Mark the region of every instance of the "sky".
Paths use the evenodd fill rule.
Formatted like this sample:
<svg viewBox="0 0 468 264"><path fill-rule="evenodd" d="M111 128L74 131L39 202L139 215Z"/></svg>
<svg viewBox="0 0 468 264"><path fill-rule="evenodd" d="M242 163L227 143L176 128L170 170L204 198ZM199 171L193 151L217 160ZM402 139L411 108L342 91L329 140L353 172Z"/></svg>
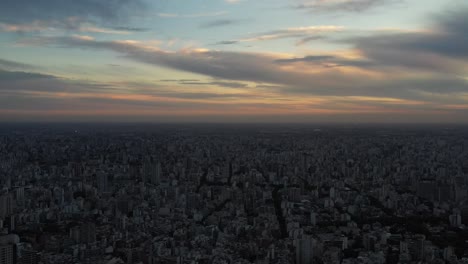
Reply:
<svg viewBox="0 0 468 264"><path fill-rule="evenodd" d="M40 121L55 122L91 121L96 122L260 122L432 123L468 123L468 4L465 0L199 0L2 0L0 4L0 122Z"/></svg>

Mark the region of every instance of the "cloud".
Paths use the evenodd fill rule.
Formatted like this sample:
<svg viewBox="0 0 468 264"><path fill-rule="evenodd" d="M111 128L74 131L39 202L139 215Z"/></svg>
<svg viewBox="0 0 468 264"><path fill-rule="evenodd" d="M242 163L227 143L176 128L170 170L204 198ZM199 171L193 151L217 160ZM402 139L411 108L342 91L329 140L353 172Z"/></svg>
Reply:
<svg viewBox="0 0 468 264"><path fill-rule="evenodd" d="M295 45L299 46L314 40L325 39L327 34L342 32L346 29L342 26L330 25L320 25L318 26L296 27L275 30L253 34L247 37L235 40L229 40L221 41L214 44L217 45L230 45L245 42L267 41L283 39L298 39Z"/></svg>
<svg viewBox="0 0 468 264"><path fill-rule="evenodd" d="M206 28L221 27L231 25L237 23L235 22L239 22L236 20L224 19L220 19L218 20L210 21L206 23L201 24L200 27L202 28Z"/></svg>
<svg viewBox="0 0 468 264"><path fill-rule="evenodd" d="M341 26L331 25L321 25L319 26L297 27L277 30L266 32L261 33L257 34L252 37L243 39L240 41L260 41L280 39L289 38L300 38L302 39L308 37L318 37L315 35L319 34L330 33L342 32L345 28Z"/></svg>
<svg viewBox="0 0 468 264"><path fill-rule="evenodd" d="M307 1L300 1L303 2L294 6L297 9L303 9L311 11L328 12L362 12L375 7L381 6L392 3L400 2L396 0L311 0Z"/></svg>
<svg viewBox="0 0 468 264"><path fill-rule="evenodd" d="M171 98L184 99L192 99L196 100L203 99L223 99L244 98L251 98L254 96L247 94L232 94L220 93L198 92L153 92L152 94L156 96L162 96Z"/></svg>
<svg viewBox="0 0 468 264"><path fill-rule="evenodd" d="M223 87L232 88L247 88L248 86L248 85L244 83L234 82L228 82L214 81L216 82L211 82L212 85L215 85Z"/></svg>
<svg viewBox="0 0 468 264"><path fill-rule="evenodd" d="M201 80L195 79L165 79L161 80L158 81L162 82L198 82Z"/></svg>
<svg viewBox="0 0 468 264"><path fill-rule="evenodd" d="M279 59L274 62L282 63L286 63L303 62L310 62L325 61L333 59L335 59L335 56L325 55L311 56L308 56L300 58L283 59Z"/></svg>
<svg viewBox="0 0 468 264"><path fill-rule="evenodd" d="M18 93L29 92L60 92L79 93L86 92L90 93L107 92L113 89L110 86L101 84L96 84L89 82L78 81L61 78L53 75L39 73L35 72L14 71L0 70L0 91L4 92L6 91Z"/></svg>
<svg viewBox="0 0 468 264"><path fill-rule="evenodd" d="M412 77L403 71L391 71L382 69L387 65L380 66L378 62L327 56L309 56L302 58L285 58L279 55L271 54L201 50L184 50L177 52L169 52L153 47L149 47L136 42L122 41L106 41L86 40L74 38L62 38L58 40L61 45L76 47L111 50L121 53L127 58L144 63L166 67L182 71L200 74L218 79L235 81L271 84L287 88L280 93L317 95L328 96L332 95L361 96L386 96L415 99L421 96L421 92L436 92L434 84L441 88L440 93L450 90L454 93L467 91L466 81L452 76L448 77L434 72L431 78L416 75ZM361 71L343 71L338 67L324 67L320 63L318 69L316 63L326 62L327 60L339 66L352 66ZM293 66L297 63L306 63L306 65ZM427 87L433 87L430 91Z"/></svg>
<svg viewBox="0 0 468 264"><path fill-rule="evenodd" d="M300 46L316 40L321 40L326 38L325 36L317 35L315 36L305 37L300 39L297 41L296 42L296 46Z"/></svg>
<svg viewBox="0 0 468 264"><path fill-rule="evenodd" d="M160 80L160 82L172 82L177 83L183 85L188 85L201 86L199 85L208 86L217 86L229 88L244 88L248 87L248 85L244 83L236 82L229 82L216 80L207 82L196 79L167 79L165 80Z"/></svg>
<svg viewBox="0 0 468 264"><path fill-rule="evenodd" d="M109 120L110 117L120 117L120 121L129 119L134 121L140 118L149 117L153 118L184 116L228 115L247 114L252 111L256 112L284 108L283 106L265 103L254 103L247 101L255 98L255 95L244 93L202 92L192 91L177 91L170 87L162 87L136 83L106 84L64 79L50 75L22 72L12 72L0 70L0 111L3 115L0 119L14 121L26 119L47 120L53 119L70 121L82 118L88 121L93 118ZM225 84L222 80L218 85L230 85L229 81ZM245 99L245 102L235 102L239 99ZM124 85L117 88L113 85Z"/></svg>
<svg viewBox="0 0 468 264"><path fill-rule="evenodd" d="M468 56L468 23L466 23L466 17L468 17L468 8L464 8L456 11L442 13L434 17L435 23L432 29L424 31L407 33L378 33L370 36L353 38L347 41L359 50L369 59L381 64L397 67L403 67L415 70L436 71L441 71L447 74L463 74Z"/></svg>
<svg viewBox="0 0 468 264"><path fill-rule="evenodd" d="M156 84L136 83L95 83L88 81L72 80L50 75L32 72L12 71L0 70L0 95L16 96L27 95L31 97L59 97L65 94L69 97L80 98L87 101L93 100L97 97L100 101L106 98L123 98L127 97L131 98L136 96L137 99L133 99L128 101L138 105L151 104L158 97L177 99L221 99L244 98L251 97L251 95L239 93L205 92L197 92L195 88L192 92L183 91L179 91L170 86L160 86ZM221 81L216 80L211 82L201 82L198 80L184 79L178 80L161 80L161 82L176 82L185 86L218 86L230 88L244 88L248 85L241 83ZM120 99L112 101L115 103L123 101Z"/></svg>
<svg viewBox="0 0 468 264"><path fill-rule="evenodd" d="M37 69L37 66L34 66L34 65L17 62L3 59L0 58L0 69L16 70L21 69L19 70Z"/></svg>
<svg viewBox="0 0 468 264"><path fill-rule="evenodd" d="M115 41L103 41L83 36L61 37L44 37L34 41L42 45L113 51L127 59L139 62L207 76L211 78L207 80L164 80L177 83L176 90L164 90L150 89L151 91L134 88L136 94L154 97L162 96L187 100L206 100L214 103L214 98L228 100L235 98L246 100L274 95L277 103L290 102L279 99L297 100L289 105L305 111L311 110L304 106L305 102L316 100L327 100L333 108L326 111L344 111L348 110L403 113L414 111L446 111L447 115L456 111L466 112L462 106L468 104L468 83L466 78L467 60L467 52L465 44L466 33L463 18L465 13L460 10L460 15L449 14L438 16L430 30L411 32L373 32L370 36L346 38L343 42L352 46L352 51L324 54L311 54L299 57L286 54L225 51L189 48L176 51L169 51L142 41L127 40ZM71 91L83 89L93 90L93 86L87 84L80 88L72 84L63 85L63 80L29 81L26 73L22 86L15 85L25 91L26 84L34 84L35 89L44 90L48 87L59 87L55 82L61 82L61 87ZM299 37L304 30L283 30L276 35ZM224 88L241 88L238 90L225 90L232 94L219 94L217 88L209 86L220 86ZM205 91L198 93L186 89L205 85ZM326 103L317 103L316 109L326 107ZM17 73L8 73L10 80ZM107 87L95 87L102 92ZM347 97L341 102L338 97Z"/></svg>
<svg viewBox="0 0 468 264"><path fill-rule="evenodd" d="M135 13L141 14L145 12L146 6L144 0L82 0L78 1L74 0L43 0L39 1L21 0L3 0L1 4L0 13L0 27L6 31L22 31L26 32L42 30L44 27L73 28L71 29L79 28L84 22L107 26L113 26L128 22Z"/></svg>
<svg viewBox="0 0 468 264"><path fill-rule="evenodd" d="M211 17L215 17L224 15L228 13L229 12L223 11L214 11L216 12L198 13L187 14L171 13L158 13L159 18L160 17L167 18L194 18Z"/></svg>
<svg viewBox="0 0 468 264"><path fill-rule="evenodd" d="M117 26L119 27L114 27L113 29L118 31L131 32L145 32L149 31L149 29L140 27L136 27L122 26Z"/></svg>
<svg viewBox="0 0 468 264"><path fill-rule="evenodd" d="M51 28L46 24L48 23L37 21L33 21L35 22L24 24L16 24L0 23L0 31L7 32L15 32L19 33L28 32L37 32L47 30Z"/></svg>
<svg viewBox="0 0 468 264"><path fill-rule="evenodd" d="M303 57L299 57L275 60L276 63L284 64L299 63L309 63L329 68L338 67L344 67L348 66L351 67L355 67L370 70L377 70L381 67L383 67L386 65L380 65L374 62L369 60L359 59L347 59L332 55L311 55Z"/></svg>
<svg viewBox="0 0 468 264"><path fill-rule="evenodd" d="M229 41L221 41L214 44L216 45L230 45L239 43L240 42L236 40L233 40Z"/></svg>
<svg viewBox="0 0 468 264"><path fill-rule="evenodd" d="M1 70L0 68L0 81L3 85L4 84L1 88L5 89L9 88L5 84L10 81L24 81L31 80L50 79L54 79L54 77L50 75L47 75L38 73L34 73L18 71L11 71Z"/></svg>
<svg viewBox="0 0 468 264"><path fill-rule="evenodd" d="M88 26L84 25L85 26L80 26L75 30L82 32L96 33L111 34L129 34L130 32L131 31L125 30L116 29L110 28L105 28L93 26L92 25Z"/></svg>
<svg viewBox="0 0 468 264"><path fill-rule="evenodd" d="M213 86L217 86L229 88L246 88L249 86L248 85L244 83L234 82L214 81L210 82L186 81L184 81L179 83L179 84L186 85L194 85Z"/></svg>
<svg viewBox="0 0 468 264"><path fill-rule="evenodd" d="M143 32L147 30L143 28L133 27L120 26L114 27L99 27L92 23L87 22L83 19L79 18L68 18L65 22L56 20L52 21L34 21L30 23L14 24L0 23L0 31L7 32L25 33L36 32L42 32L47 31L55 33L63 31L68 31L87 32L92 33L115 34L130 34L136 32Z"/></svg>
<svg viewBox="0 0 468 264"><path fill-rule="evenodd" d="M370 120L379 120L383 115L397 117L403 113L408 120L427 120L429 112L431 118L437 118L443 121L456 120L466 120L468 92L465 99L459 97L460 92L468 91L466 83L459 81L435 79L429 80L400 80L383 82L361 82L352 89L339 84L333 87L310 89L306 87L280 86L258 84L261 93L251 93L247 91L235 93L210 92L177 90L170 86L165 87L149 84L130 83L112 84L92 83L83 81L69 80L49 75L23 72L10 72L0 71L0 111L5 114L2 120L7 116L16 120L23 118L56 118L62 120L74 120L107 119L114 117L118 120L160 120L160 118L192 116L193 120L216 120L214 116L232 116L242 120L264 120L270 116L277 116L271 121L314 120L318 117L326 115L329 120L344 120L358 116L363 121L372 111L374 116ZM449 88L453 96L448 96L448 92L439 87ZM192 80L182 79L189 87ZM214 80L212 84L216 82L222 85L226 82ZM268 93L273 88L279 93ZM181 80L166 80L170 82Z"/></svg>

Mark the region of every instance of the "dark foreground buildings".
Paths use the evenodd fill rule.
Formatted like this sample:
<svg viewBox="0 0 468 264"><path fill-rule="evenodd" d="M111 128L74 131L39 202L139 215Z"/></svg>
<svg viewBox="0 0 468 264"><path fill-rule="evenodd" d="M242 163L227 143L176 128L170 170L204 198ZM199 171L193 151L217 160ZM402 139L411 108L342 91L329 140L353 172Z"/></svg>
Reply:
<svg viewBox="0 0 468 264"><path fill-rule="evenodd" d="M112 127L59 125L46 127L5 127L0 132L0 263L335 263L468 263L468 134L466 128L414 127L369 127L255 126L118 126Z"/></svg>

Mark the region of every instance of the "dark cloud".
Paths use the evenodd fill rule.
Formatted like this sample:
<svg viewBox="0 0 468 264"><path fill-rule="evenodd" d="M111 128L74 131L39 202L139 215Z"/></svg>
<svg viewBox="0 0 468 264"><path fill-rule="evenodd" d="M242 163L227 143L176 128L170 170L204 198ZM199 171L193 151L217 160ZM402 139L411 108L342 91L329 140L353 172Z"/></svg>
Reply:
<svg viewBox="0 0 468 264"><path fill-rule="evenodd" d="M46 75L38 73L34 73L18 71L11 71L1 70L0 68L0 83L6 84L5 83L5 82L14 81L37 80L42 79L55 79L55 77L50 75ZM5 88L7 87L2 87Z"/></svg>
<svg viewBox="0 0 468 264"><path fill-rule="evenodd" d="M73 22L73 18L99 22L103 24L112 24L124 22L132 15L136 13L142 13L145 9L145 3L141 0L32 0L2 0L0 7L0 22L17 24L20 23L28 23L36 21L61 21L65 23L66 21Z"/></svg>
<svg viewBox="0 0 468 264"><path fill-rule="evenodd" d="M208 86L213 86L213 85L230 88L244 88L248 87L248 85L244 83L236 82L216 81L208 81L210 82L203 81L196 79L166 79L164 80L160 80L160 82L175 82L182 85L192 85L201 86L199 85Z"/></svg>
<svg viewBox="0 0 468 264"><path fill-rule="evenodd" d="M289 63L299 63L297 62L310 63L320 65L327 68L342 67L347 66L363 68L371 69L380 66L375 63L371 61L367 60L361 60L353 59L355 60L341 58L336 56L328 55L312 55L308 56L296 58L284 59L278 59L274 62L284 64Z"/></svg>
<svg viewBox="0 0 468 264"><path fill-rule="evenodd" d="M435 16L436 23L435 27L444 32L448 32L457 34L460 33L466 33L468 30L468 23L466 19L468 15L468 7L466 6L457 9L453 9L449 10L445 13L440 14Z"/></svg>
<svg viewBox="0 0 468 264"><path fill-rule="evenodd" d="M33 65L22 63L17 62L3 59L0 59L0 69L5 68L3 69L16 70L21 70L36 69L37 67Z"/></svg>
<svg viewBox="0 0 468 264"><path fill-rule="evenodd" d="M447 74L458 74L463 71L462 66L468 57L468 14L468 8L462 8L459 10L442 13L434 17L435 23L432 29L424 31L407 33L393 33L389 34L379 33L371 36L354 38L349 41L369 59L383 65L398 67L403 67L415 70L436 71L443 72Z"/></svg>
<svg viewBox="0 0 468 264"><path fill-rule="evenodd" d="M312 56L300 57L302 58L281 59L275 60L275 62L280 63L285 63L304 62L309 62L326 61L331 60L337 58L334 56L322 55L314 56L310 55Z"/></svg>
<svg viewBox="0 0 468 264"><path fill-rule="evenodd" d="M448 59L456 60L465 59L468 55L468 37L460 34L432 33L405 33L404 34L378 35L355 39L354 42L356 48L363 52L365 56L371 59L387 65L401 66L415 69L438 70L443 70L446 72L456 72L460 70L458 65L451 63ZM444 62L443 57L447 58Z"/></svg>
<svg viewBox="0 0 468 264"><path fill-rule="evenodd" d="M0 91L21 92L68 92L72 93L87 92L95 93L102 92L107 92L113 89L111 86L102 84L94 84L94 83L69 80L50 75L32 72L11 71L1 70L0 68Z"/></svg>
<svg viewBox="0 0 468 264"><path fill-rule="evenodd" d="M171 53L155 50L149 50L144 47L124 42L87 40L76 38L58 38L53 40L59 45L65 46L111 50L122 53L128 58L150 64L163 66L184 71L201 74L213 77L217 79L240 80L244 81L264 79L268 82L272 79L277 80L284 79L284 76L279 76L279 72L271 68L277 68L270 62L274 59L267 55L249 53L235 52L214 51Z"/></svg>
<svg viewBox="0 0 468 264"><path fill-rule="evenodd" d="M215 81L209 82L189 81L188 81L183 81L178 84L187 85L202 85L206 86L206 85L210 86L214 85L215 86L219 86L229 88L244 88L248 87L248 85L244 83L234 82Z"/></svg>
<svg viewBox="0 0 468 264"><path fill-rule="evenodd" d="M302 9L312 11L318 11L322 12L326 11L331 12L360 12L365 11L372 8L397 2L402 2L397 0L344 0L330 0L326 1L318 0L310 0L303 3L293 6L297 9Z"/></svg>
<svg viewBox="0 0 468 264"><path fill-rule="evenodd" d="M195 79L162 79L164 80L160 80L160 82L198 82L201 80Z"/></svg>
<svg viewBox="0 0 468 264"><path fill-rule="evenodd" d="M248 86L248 85L244 83L232 82L225 82L217 81L215 82L211 82L212 85L215 85L230 88L247 88Z"/></svg>
<svg viewBox="0 0 468 264"><path fill-rule="evenodd" d="M222 19L218 19L220 20L215 20L204 23L199 26L202 28L208 28L221 27L231 25L239 22L238 20Z"/></svg>
<svg viewBox="0 0 468 264"><path fill-rule="evenodd" d="M252 98L253 96L246 94L230 94L218 93L196 92L189 93L185 92L153 92L152 94L159 96L163 96L172 98L185 99L224 99L245 98Z"/></svg>
<svg viewBox="0 0 468 264"><path fill-rule="evenodd" d="M114 27L111 29L119 31L134 32L146 32L150 30L146 28L134 27L120 26L118 27Z"/></svg>
<svg viewBox="0 0 468 264"><path fill-rule="evenodd" d="M216 45L230 45L239 43L239 41L235 40L232 40L228 41L221 41L214 44Z"/></svg>
<svg viewBox="0 0 468 264"><path fill-rule="evenodd" d="M117 109L122 106L143 107L158 107L179 109L188 108L198 108L202 109L203 104L194 102L163 102L151 100L151 98L164 97L175 99L206 100L210 99L225 100L239 98L250 98L253 96L246 94L234 94L202 92L190 92L174 91L169 87L158 86L153 84L131 83L123 83L125 90L111 84L94 83L83 81L69 80L50 75L26 72L15 72L0 70L0 97L8 100L0 100L1 104L0 109L9 110L57 110L76 109L76 110L89 108L91 104L99 110L99 102L104 103ZM132 95L136 94L149 96L147 100L115 99L105 98L108 94L119 94L124 97L126 92L131 92L127 95ZM243 84L231 82L214 81L205 84L208 85L220 85L226 87L237 88L244 87ZM61 97L56 96L57 93L66 93L71 94L73 98ZM176 81L181 81L189 86L188 79L180 80L164 80L169 82Z"/></svg>
<svg viewBox="0 0 468 264"><path fill-rule="evenodd" d="M296 46L300 46L316 40L321 40L326 38L327 37L323 36L317 35L319 36L311 36L302 38L297 41L296 42Z"/></svg>

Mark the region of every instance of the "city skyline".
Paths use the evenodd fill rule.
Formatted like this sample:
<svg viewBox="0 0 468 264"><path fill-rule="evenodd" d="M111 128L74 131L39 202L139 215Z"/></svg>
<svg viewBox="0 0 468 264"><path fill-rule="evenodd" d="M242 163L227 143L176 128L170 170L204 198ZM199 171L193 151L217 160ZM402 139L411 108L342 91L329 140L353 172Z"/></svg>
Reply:
<svg viewBox="0 0 468 264"><path fill-rule="evenodd" d="M43 1L7 0L0 4L0 122L31 121L166 122L279 122L414 123L468 123L468 5L460 0L441 1L387 0L326 0L254 1L250 0L150 1L47 0Z"/></svg>

